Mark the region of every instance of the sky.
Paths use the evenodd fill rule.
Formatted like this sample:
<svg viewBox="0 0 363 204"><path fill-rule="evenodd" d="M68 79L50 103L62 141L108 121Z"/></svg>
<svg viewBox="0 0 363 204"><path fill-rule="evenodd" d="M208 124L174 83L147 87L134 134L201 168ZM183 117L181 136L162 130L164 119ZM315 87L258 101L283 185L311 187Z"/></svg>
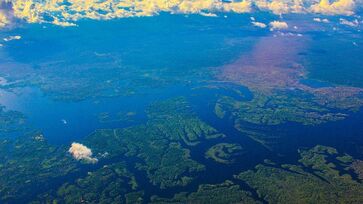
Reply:
<svg viewBox="0 0 363 204"><path fill-rule="evenodd" d="M76 26L78 21L83 19L106 20L118 18L146 16L150 16L157 15L164 12L175 14L198 14L217 18L219 13L252 13L262 11L269 12L278 15L294 13L351 16L355 16L357 11L363 4L363 0L264 0L174 0L78 0L0 0L0 28L10 27L15 22L20 21L24 21L28 23L49 23L61 26ZM258 26L264 26L260 24L255 24Z"/></svg>

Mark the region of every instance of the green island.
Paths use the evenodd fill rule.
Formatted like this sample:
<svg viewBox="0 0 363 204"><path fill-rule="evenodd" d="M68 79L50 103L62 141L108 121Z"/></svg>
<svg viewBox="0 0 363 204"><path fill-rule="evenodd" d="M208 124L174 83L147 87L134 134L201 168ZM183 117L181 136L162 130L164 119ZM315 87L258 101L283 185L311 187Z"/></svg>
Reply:
<svg viewBox="0 0 363 204"><path fill-rule="evenodd" d="M220 118L224 118L227 114L233 122L236 129L269 149L273 149L275 146L279 146L279 142L285 138L287 138L289 134L282 131L277 134L273 131L278 125L283 125L287 123L294 123L306 126L316 126L328 122L344 120L348 115L344 113L336 112L320 105L311 98L314 96L297 91L289 91L283 92L281 91L270 96L263 94L254 93L252 100L238 100L234 98L226 96L221 96L215 105L215 114Z"/></svg>
<svg viewBox="0 0 363 204"><path fill-rule="evenodd" d="M42 197L40 196L37 201L35 201L31 204L44 203L63 203L67 204L88 203L98 203L102 204L111 203L143 203L143 192L139 191L136 191L138 185L133 174L128 171L124 163L116 163L111 165L106 165L93 172L89 172L86 177L77 179L74 183L65 183L57 190L55 196L50 196L46 194Z"/></svg>
<svg viewBox="0 0 363 204"><path fill-rule="evenodd" d="M261 203L256 201L252 198L251 193L246 191L242 190L239 185L233 183L232 181L227 180L223 183L219 184L203 184L199 186L197 191L189 194L187 193L181 193L177 194L171 199L156 197L158 196L154 196L150 199L152 204L164 204L171 203L175 204L190 203L206 204L213 203L217 204L232 203Z"/></svg>
<svg viewBox="0 0 363 204"><path fill-rule="evenodd" d="M344 119L347 115L340 113L334 113L320 105L310 100L308 94L293 92L278 93L270 96L262 94L255 93L253 99L249 101L240 101L230 97L221 97L216 104L216 115L221 118L226 112L230 113L234 116L236 125L237 124L244 122L260 125L277 125L288 122L294 122L306 125L316 125L330 121L335 121Z"/></svg>
<svg viewBox="0 0 363 204"><path fill-rule="evenodd" d="M205 171L205 166L190 158L190 150L185 147L190 146L194 146L200 143L201 140L222 137L225 136L218 132L213 128L197 118L184 98L177 98L154 104L150 106L147 112L149 119L146 124L122 129L106 130L99 130L86 138L85 143L98 157L115 158L119 158L124 156L136 159L135 167L140 170L145 171L152 184L158 185L162 188L177 186L184 186L190 183L198 172Z"/></svg>
<svg viewBox="0 0 363 204"><path fill-rule="evenodd" d="M217 162L224 164L229 164L234 162L233 156L234 157L243 154L243 149L239 144L221 143L213 146L205 153L205 157L208 158L212 159Z"/></svg>
<svg viewBox="0 0 363 204"><path fill-rule="evenodd" d="M336 149L319 145L311 149L299 151L300 157L299 165L286 164L282 165L272 164L260 164L256 166L254 170L249 170L241 173L235 177L244 181L251 187L255 189L260 197L270 203L363 203L363 186L360 180L354 180L347 170L351 168L353 160L347 161L347 155L340 155ZM341 159L342 156L346 157L343 162Z"/></svg>

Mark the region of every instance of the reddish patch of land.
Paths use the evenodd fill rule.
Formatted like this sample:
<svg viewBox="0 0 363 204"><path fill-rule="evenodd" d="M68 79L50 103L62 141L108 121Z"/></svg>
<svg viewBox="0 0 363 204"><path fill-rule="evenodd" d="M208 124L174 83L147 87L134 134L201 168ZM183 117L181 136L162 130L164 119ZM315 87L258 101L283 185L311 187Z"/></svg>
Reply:
<svg viewBox="0 0 363 204"><path fill-rule="evenodd" d="M357 108L363 106L363 100L359 95L363 93L363 89L354 87L339 86L319 88L313 88L301 83L301 79L306 78L306 71L303 66L299 63L300 59L299 53L305 51L309 44L309 40L307 37L287 36L268 36L261 39L255 46L251 52L242 56L234 62L223 66L219 79L236 83L246 86L252 91L270 95L275 91L280 90L288 90L297 89L314 95L317 102L323 105L328 105L339 108Z"/></svg>

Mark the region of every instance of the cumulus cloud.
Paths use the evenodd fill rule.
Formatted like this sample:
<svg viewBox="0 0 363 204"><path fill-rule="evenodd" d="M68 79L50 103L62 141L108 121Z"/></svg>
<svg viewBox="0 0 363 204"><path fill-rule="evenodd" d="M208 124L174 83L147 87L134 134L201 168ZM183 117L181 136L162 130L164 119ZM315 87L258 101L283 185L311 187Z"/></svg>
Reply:
<svg viewBox="0 0 363 204"><path fill-rule="evenodd" d="M4 2L0 0L0 28L2 28L10 24L12 16L11 13L13 13L8 11L11 9L11 3L5 2Z"/></svg>
<svg viewBox="0 0 363 204"><path fill-rule="evenodd" d="M330 15L352 15L354 14L355 6L356 8L355 0L339 0L331 2L328 0L321 0L320 2L311 6L310 9L312 12L325 14Z"/></svg>
<svg viewBox="0 0 363 204"><path fill-rule="evenodd" d="M260 22L254 22L256 21L252 22L252 24L256 27L262 28L266 28L268 26L264 23Z"/></svg>
<svg viewBox="0 0 363 204"><path fill-rule="evenodd" d="M71 146L68 151L76 160L82 160L88 163L94 163L98 162L98 159L92 157L92 152L89 148L82 144L73 142L71 145Z"/></svg>
<svg viewBox="0 0 363 204"><path fill-rule="evenodd" d="M303 1L301 0L257 0L256 2L255 0L255 5L261 10L265 10L270 11L275 14L279 14L294 13L301 13L305 12L305 9L303 5Z"/></svg>
<svg viewBox="0 0 363 204"><path fill-rule="evenodd" d="M7 17L4 13L0 11L0 28L5 27L8 23L9 25L9 19Z"/></svg>
<svg viewBox="0 0 363 204"><path fill-rule="evenodd" d="M288 24L286 22L280 21L273 21L269 23L270 27L270 28L272 31L275 30L283 30L288 28Z"/></svg>
<svg viewBox="0 0 363 204"><path fill-rule="evenodd" d="M267 11L279 15L289 13L320 13L330 15L353 15L356 8L360 1L352 0L233 0L229 1L221 0L121 0L87 0L85 1L77 0L2 0L11 4L12 16L30 23L40 23L42 22L51 23L62 26L75 26L78 20L83 19L108 20L108 19L141 16L149 16L156 15L162 12L190 14L197 14L214 16L213 13L224 12L243 13L257 11ZM6 16L0 14L0 26L8 23Z"/></svg>
<svg viewBox="0 0 363 204"><path fill-rule="evenodd" d="M47 22L63 26L74 25L74 22L80 19L101 19L105 20L109 19L126 17L141 16L150 16L158 14L159 12L180 13L197 13L202 14L215 12L228 12L243 13L251 11L251 4L249 0L226 2L219 0L127 0L123 1L115 0L105 0L101 1L97 0L89 0L85 1L73 0L67 0L65 4L64 0L41 1L35 0L12 0L14 15L31 23L36 22ZM43 17L46 16L47 20Z"/></svg>

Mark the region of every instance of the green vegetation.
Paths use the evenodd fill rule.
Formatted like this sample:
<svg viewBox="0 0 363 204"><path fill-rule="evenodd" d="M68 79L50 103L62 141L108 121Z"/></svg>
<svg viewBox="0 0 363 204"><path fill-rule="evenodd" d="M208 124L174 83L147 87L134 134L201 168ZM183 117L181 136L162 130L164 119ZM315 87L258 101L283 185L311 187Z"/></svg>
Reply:
<svg viewBox="0 0 363 204"><path fill-rule="evenodd" d="M136 167L140 170L144 170L153 184L165 188L175 186L184 186L191 182L197 173L205 169L204 165L198 163L190 158L190 151L183 146L193 146L199 144L201 140L225 136L219 133L213 128L200 120L193 114L189 105L183 98L177 98L152 105L147 112L149 119L147 124L123 129L107 130L98 130L86 139L86 145L90 147L96 154L110 158L118 158L123 156L137 158Z"/></svg>
<svg viewBox="0 0 363 204"><path fill-rule="evenodd" d="M126 199L126 203L129 204L139 204L144 203L143 200L144 202L143 198L144 194L142 191L137 191L139 192L135 192L129 193L125 195Z"/></svg>
<svg viewBox="0 0 363 204"><path fill-rule="evenodd" d="M102 203L106 204L111 203L136 203L142 201L142 193L138 192L128 193L127 192L136 190L137 184L134 176L126 169L125 164L121 163L116 163L109 166L105 166L101 168L94 172L89 172L88 176L76 180L74 184L68 183L64 184L58 189L57 194L57 198L52 201L53 202L64 203L68 204L85 203Z"/></svg>
<svg viewBox="0 0 363 204"><path fill-rule="evenodd" d="M277 93L270 96L255 93L254 98L250 101L239 101L229 97L224 97L220 98L216 105L217 115L221 115L220 112L231 112L235 118L236 124L244 122L260 125L277 125L288 122L295 122L307 125L315 125L330 121L343 120L347 115L336 113L331 113L329 110L310 100L312 97L303 93L285 92L287 93Z"/></svg>
<svg viewBox="0 0 363 204"><path fill-rule="evenodd" d="M200 185L197 191L189 194L187 193L182 193L176 194L172 199L160 198L156 196L151 198L153 204L161 204L172 203L176 204L187 203L210 204L211 203L215 204L236 203L260 203L253 199L250 193L240 189L239 185L234 184L232 181L227 180L223 183L214 185L208 184Z"/></svg>
<svg viewBox="0 0 363 204"><path fill-rule="evenodd" d="M341 162L336 158L340 156L334 148L322 146L317 146L309 150L300 150L301 159L299 161L301 165L285 165L261 164L256 166L254 170L243 172L235 177L244 181L253 188L255 188L260 197L271 203L363 203L363 185L359 182L353 180L351 176L345 172L344 167L348 167L349 163Z"/></svg>
<svg viewBox="0 0 363 204"><path fill-rule="evenodd" d="M305 125L317 125L328 122L341 120L345 119L348 115L337 112L332 112L332 110L325 107L314 101L314 97L301 91L277 91L271 95L267 95L255 92L252 100L238 100L231 97L223 96L219 98L215 106L215 114L222 119L227 113L234 122L234 125L237 130L263 145L268 149L272 149L276 146L280 145L284 137L292 136L286 134L282 131L277 134L273 130L276 126L292 122Z"/></svg>
<svg viewBox="0 0 363 204"><path fill-rule="evenodd" d="M14 111L6 111L5 108L6 107L0 106L0 134L3 133L7 133L15 131L20 130L24 127L25 121L25 117L21 113Z"/></svg>
<svg viewBox="0 0 363 204"><path fill-rule="evenodd" d="M1 201L12 201L26 197L39 195L35 203L80 203L84 202L109 203L143 203L143 192L137 190L138 186L135 178L127 169L123 163L114 163L89 173L88 176L78 179L73 183L69 181L56 190L49 181L68 176L80 170L80 163L73 159L64 146L56 147L48 145L42 134L37 132L12 140L2 139L0 145L0 177L0 189ZM92 149L95 158L105 161L122 160L129 156L130 165L146 173L151 183L162 188L177 186L184 186L190 183L198 173L204 170L205 166L195 161L190 158L190 150L186 147L198 145L202 140L225 137L213 128L196 117L183 97L153 104L147 111L149 119L146 124L123 129L105 130L98 130L87 138L83 143Z"/></svg>
<svg viewBox="0 0 363 204"><path fill-rule="evenodd" d="M65 149L61 147L57 148L49 145L45 140L42 134L38 133L34 133L20 137L14 140L0 139L0 200L5 201L13 199L20 199L31 195L35 190L40 191L51 187L50 180L67 175L78 170L76 161L67 153Z"/></svg>
<svg viewBox="0 0 363 204"><path fill-rule="evenodd" d="M227 164L233 163L234 161L233 157L234 157L243 153L243 148L238 144L221 143L216 145L215 145L208 150L205 155L206 158L210 158L220 163Z"/></svg>
<svg viewBox="0 0 363 204"><path fill-rule="evenodd" d="M351 163L351 169L353 169L356 174L357 174L359 179L363 181L363 161L361 160L355 160L355 161Z"/></svg>

